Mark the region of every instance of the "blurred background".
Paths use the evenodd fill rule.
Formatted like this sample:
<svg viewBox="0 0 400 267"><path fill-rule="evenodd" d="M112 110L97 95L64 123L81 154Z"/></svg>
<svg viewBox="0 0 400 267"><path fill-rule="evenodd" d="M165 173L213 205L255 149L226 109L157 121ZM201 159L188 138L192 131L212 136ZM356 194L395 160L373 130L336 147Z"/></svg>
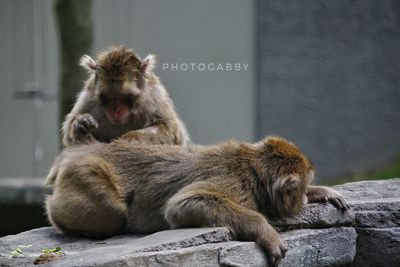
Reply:
<svg viewBox="0 0 400 267"><path fill-rule="evenodd" d="M135 49L143 58L150 53L158 55L158 66L155 70L169 92L195 143L211 144L231 138L253 142L267 135L280 135L296 143L312 160L316 166L318 183L331 184L362 179L379 179L400 176L400 33L400 2L395 0L278 1L266 0L243 1L239 0L147 0L118 0L114 1L98 0L1 0L0 5L1 56L0 87L0 212L5 216L0 225L0 236L47 224L42 209L43 190L41 184L54 158L60 151L60 123L69 111L87 76L78 65L80 55L87 54L94 56L111 45L122 45ZM222 64L224 70L179 70L164 69L165 64ZM242 64L239 70L226 70L227 64Z"/></svg>

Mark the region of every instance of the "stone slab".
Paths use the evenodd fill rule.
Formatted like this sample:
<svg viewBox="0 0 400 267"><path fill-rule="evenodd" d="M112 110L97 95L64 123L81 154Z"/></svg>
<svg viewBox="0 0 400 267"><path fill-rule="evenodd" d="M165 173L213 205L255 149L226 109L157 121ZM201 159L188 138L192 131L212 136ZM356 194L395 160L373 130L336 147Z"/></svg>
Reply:
<svg viewBox="0 0 400 267"><path fill-rule="evenodd" d="M69 237L56 233L52 228L40 228L17 235L0 238L0 266L27 266L32 265L34 259L41 254L41 249L60 246L66 254L54 262L48 263L52 266L186 266L194 265L199 266L266 266L265 256L255 243L233 241L227 229L223 228L206 228L184 229L163 231L147 236L118 236L101 241ZM316 266L347 263L351 262L355 253L356 234L354 228L340 227L327 229L308 229L296 230L283 233L282 237L289 246L288 254L282 262L282 266ZM28 248L22 248L23 254L15 258L10 257L10 253L18 246L25 246L33 244Z"/></svg>
<svg viewBox="0 0 400 267"><path fill-rule="evenodd" d="M74 262L79 265L83 260L88 265L100 264L104 257L106 262L120 259L127 255L134 253L142 252L168 250L212 243L230 241L231 237L227 228L202 228L171 230L158 232L151 235L143 236L133 236L127 235L121 236L117 236L104 240L95 240L73 237L68 237L57 232L52 227L45 227L10 236L0 238L0 266L11 266L17 263L22 266L32 264L33 260L40 255L42 249L47 248L61 247L68 257L68 264ZM16 258L10 258L11 251L22 245L25 246L33 245L28 248L23 248L24 253Z"/></svg>
<svg viewBox="0 0 400 267"><path fill-rule="evenodd" d="M342 193L349 204L355 216L355 223L356 227L367 228L388 228L400 226L400 177L388 180L361 181L359 182L347 183L342 185L334 186L335 189Z"/></svg>
<svg viewBox="0 0 400 267"><path fill-rule="evenodd" d="M396 267L400 266L400 230L399 226L394 228L370 228L366 229L358 228L357 231L358 236L357 245L357 254L351 266L354 267L364 267L368 266L381 267Z"/></svg>
<svg viewBox="0 0 400 267"><path fill-rule="evenodd" d="M305 206L303 210L299 215L285 218L277 220L270 220L270 223L278 229L284 231L293 229L312 228L323 228L343 226L352 226L354 223L354 213L350 210L344 212L338 209L329 203L313 203Z"/></svg>

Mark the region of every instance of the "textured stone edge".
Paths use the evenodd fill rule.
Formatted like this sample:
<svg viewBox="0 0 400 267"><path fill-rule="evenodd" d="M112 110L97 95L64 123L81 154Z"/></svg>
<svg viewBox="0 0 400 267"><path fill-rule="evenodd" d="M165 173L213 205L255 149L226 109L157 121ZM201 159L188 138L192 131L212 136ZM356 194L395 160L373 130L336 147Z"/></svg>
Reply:
<svg viewBox="0 0 400 267"><path fill-rule="evenodd" d="M357 241L357 253L351 266L354 267L375 266L396 267L400 265L400 227L395 227L393 228L356 228L358 236Z"/></svg>
<svg viewBox="0 0 400 267"><path fill-rule="evenodd" d="M354 226L355 216L352 210L349 210L344 212L338 209L329 203L307 204L299 215L282 219L274 220L270 220L270 223L275 227L281 231L284 231L296 229L305 229L303 228L316 229L333 227L350 226Z"/></svg>
<svg viewBox="0 0 400 267"><path fill-rule="evenodd" d="M134 252L111 258L95 258L95 262L90 260L87 256L76 254L73 259L67 258L53 263L53 266L87 266L96 264L96 266L188 266L195 262L197 266L268 266L265 256L258 246L253 242L247 242L229 241L224 242L205 244L175 249L169 249L156 251ZM340 264L347 264L351 262L355 256L356 240L357 235L354 228L344 227L321 229L309 229L295 230L283 233L282 237L289 246L289 250L286 257L282 262L280 266L324 266Z"/></svg>

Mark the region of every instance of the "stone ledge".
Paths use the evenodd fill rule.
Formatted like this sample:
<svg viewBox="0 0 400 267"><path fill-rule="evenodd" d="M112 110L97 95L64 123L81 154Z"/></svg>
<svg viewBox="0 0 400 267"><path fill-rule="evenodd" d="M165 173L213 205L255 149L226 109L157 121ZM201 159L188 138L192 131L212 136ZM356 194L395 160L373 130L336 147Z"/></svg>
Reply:
<svg viewBox="0 0 400 267"><path fill-rule="evenodd" d="M396 267L400 266L400 178L395 179L372 181L364 181L335 186L335 188L344 195L355 215L355 226L358 236L357 241L356 256L351 266L356 267L373 266Z"/></svg>
<svg viewBox="0 0 400 267"><path fill-rule="evenodd" d="M63 236L51 228L40 228L12 236L8 236L0 239L0 266L7 266L30 266L43 248L60 246L65 251L66 255L51 263L52 266L112 266L118 265L129 266L184 266L196 264L196 266L266 266L266 259L262 252L255 243L233 241L227 229L223 228L205 228L170 230L160 232L146 236L119 236L101 241L68 237ZM282 266L316 266L338 264L343 264L351 262L355 254L356 240L356 231L352 228L340 227L327 229L304 229L291 231L283 233L282 237L289 246L288 254L282 262ZM10 253L18 246L34 245L28 248L22 248L24 253L16 258L10 258Z"/></svg>
<svg viewBox="0 0 400 267"><path fill-rule="evenodd" d="M273 226L282 231L290 230L294 229L311 228L323 228L345 226L351 226L354 224L355 216L351 210L344 212L336 208L331 204L328 203L324 204L314 204L308 204L303 210L300 215L282 219L278 220L272 220L270 221Z"/></svg>
<svg viewBox="0 0 400 267"><path fill-rule="evenodd" d="M355 226L359 228L381 228L400 227L400 178L394 178L396 179L372 181L363 181L334 186L335 189L342 193L349 204L355 216Z"/></svg>
<svg viewBox="0 0 400 267"><path fill-rule="evenodd" d="M380 228L368 228L366 229L358 228L357 231L358 236L357 241L357 254L352 264L353 267L378 266L386 267L391 266L396 267L400 266L400 227L388 228L384 229Z"/></svg>

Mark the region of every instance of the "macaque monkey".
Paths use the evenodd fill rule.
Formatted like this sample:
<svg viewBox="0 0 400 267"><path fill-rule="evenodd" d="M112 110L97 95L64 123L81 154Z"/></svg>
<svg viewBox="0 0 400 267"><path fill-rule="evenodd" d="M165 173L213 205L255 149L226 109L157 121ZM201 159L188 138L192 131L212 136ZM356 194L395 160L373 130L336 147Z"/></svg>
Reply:
<svg viewBox="0 0 400 267"><path fill-rule="evenodd" d="M196 227L228 227L236 239L256 242L267 254L270 266L277 266L286 253L287 248L274 228L268 223L268 219L298 214L307 202L331 202L338 208L346 210L348 206L342 196L334 190L326 187L309 186L313 176L313 166L295 145L281 138L269 137L254 144L231 141L207 147L196 146L184 148L178 146L158 145L150 146L127 140L119 139L109 144L100 143L68 149L61 153L56 163L58 171L53 193L46 201L47 214L52 225L67 234L88 236L94 238L103 238L122 233L148 233L173 228Z"/></svg>
<svg viewBox="0 0 400 267"><path fill-rule="evenodd" d="M189 140L188 133L183 123L176 114L173 103L164 87L152 71L156 63L155 56L149 55L141 61L132 49L121 47L112 47L99 55L96 61L86 54L81 59L81 65L88 71L90 75L72 110L67 116L62 128L64 146L67 147L78 144L88 144L96 141L109 142L125 134L124 138L133 139L141 143L156 144L166 144L185 145Z"/></svg>

